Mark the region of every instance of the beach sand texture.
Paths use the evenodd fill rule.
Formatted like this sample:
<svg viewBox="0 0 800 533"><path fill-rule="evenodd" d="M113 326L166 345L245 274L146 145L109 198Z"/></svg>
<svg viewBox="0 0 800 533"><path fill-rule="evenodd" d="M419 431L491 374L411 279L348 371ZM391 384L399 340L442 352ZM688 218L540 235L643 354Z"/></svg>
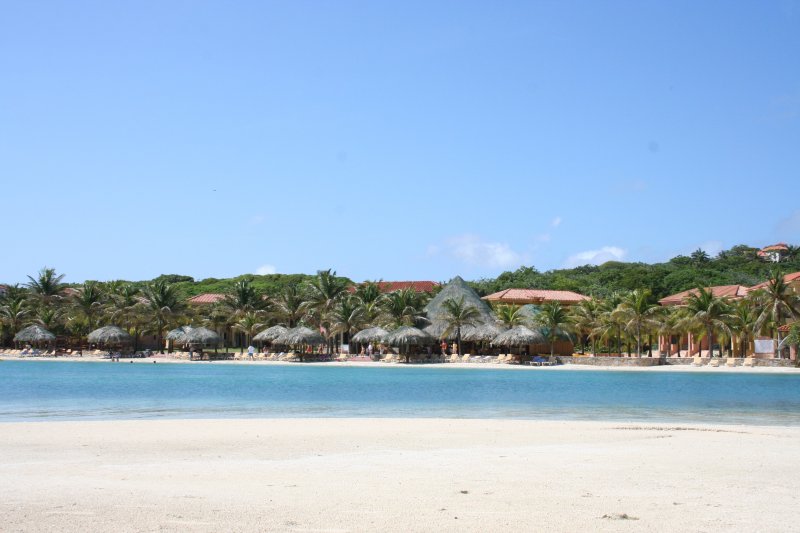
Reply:
<svg viewBox="0 0 800 533"><path fill-rule="evenodd" d="M796 512L800 490L800 427L634 425L605 422L409 419L282 419L274 420L176 420L0 423L0 531L592 531L800 531Z"/></svg>

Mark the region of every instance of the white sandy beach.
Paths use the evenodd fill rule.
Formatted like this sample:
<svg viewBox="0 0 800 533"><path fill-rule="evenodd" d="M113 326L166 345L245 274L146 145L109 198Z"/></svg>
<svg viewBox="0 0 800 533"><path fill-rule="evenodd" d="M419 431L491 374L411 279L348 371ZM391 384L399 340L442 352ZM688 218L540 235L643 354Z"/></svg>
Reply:
<svg viewBox="0 0 800 533"><path fill-rule="evenodd" d="M440 363L411 364L362 361L337 361L301 363L295 362L236 359L212 361L193 361L162 356L145 358L123 359L119 362L113 362L103 356L87 355L82 357L72 356L46 357L25 357L6 355L0 355L0 360L19 361L46 361L117 364L181 364L204 365L269 366L290 366L305 365L339 367L404 368L413 367L424 368L455 369L514 370L545 372L572 371L614 371L637 372L708 372L721 374L726 373L759 373L800 374L800 367L746 367L742 366L728 367L723 364L719 367L685 365L635 366L601 366L569 364L546 367L539 367L520 364Z"/></svg>
<svg viewBox="0 0 800 533"><path fill-rule="evenodd" d="M283 420L217 420L0 423L0 530L5 531L702 531L799 531L796 512L800 487L800 427L627 425L617 423L415 419L287 419Z"/></svg>

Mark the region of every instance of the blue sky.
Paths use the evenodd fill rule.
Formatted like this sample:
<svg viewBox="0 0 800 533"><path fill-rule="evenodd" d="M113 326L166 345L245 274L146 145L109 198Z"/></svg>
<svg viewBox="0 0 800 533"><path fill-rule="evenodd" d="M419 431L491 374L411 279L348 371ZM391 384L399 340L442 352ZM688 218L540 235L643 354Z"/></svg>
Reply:
<svg viewBox="0 0 800 533"><path fill-rule="evenodd" d="M445 2L264 2L190 2L5 2L0 5L0 210L4 223L0 281L20 282L46 264L67 274L67 279L147 279L164 272L222 278L249 272L309 273L330 267L354 279L447 279L459 273L469 279L492 276L524 264L543 270L612 259L658 261L702 247L711 252L740 243L800 242L800 2Z"/></svg>

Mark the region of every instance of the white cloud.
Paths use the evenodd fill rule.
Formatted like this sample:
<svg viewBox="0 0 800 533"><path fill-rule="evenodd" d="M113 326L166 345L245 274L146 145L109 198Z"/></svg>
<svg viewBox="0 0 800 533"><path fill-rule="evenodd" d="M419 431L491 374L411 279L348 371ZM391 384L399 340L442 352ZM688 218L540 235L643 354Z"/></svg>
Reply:
<svg viewBox="0 0 800 533"><path fill-rule="evenodd" d="M562 221L562 217L558 216L551 221L551 225L554 229L555 228L559 227Z"/></svg>
<svg viewBox="0 0 800 533"><path fill-rule="evenodd" d="M255 214L250 217L249 222L252 225L258 225L264 222L266 217L262 214Z"/></svg>
<svg viewBox="0 0 800 533"><path fill-rule="evenodd" d="M465 263L479 266L495 268L506 268L520 266L524 260L522 255L514 250L506 243L485 241L478 236L470 234L449 238L445 248L448 254Z"/></svg>
<svg viewBox="0 0 800 533"><path fill-rule="evenodd" d="M543 233L536 236L536 240L539 242L550 242L552 237L550 233Z"/></svg>
<svg viewBox="0 0 800 533"><path fill-rule="evenodd" d="M627 254L627 250L614 246L605 246L599 249L580 252L572 255L568 257L564 265L565 267L570 268L585 265L598 265L610 261L620 261L624 259Z"/></svg>
<svg viewBox="0 0 800 533"><path fill-rule="evenodd" d="M276 274L277 270L275 266L270 264L264 264L256 269L255 274L260 275L265 275Z"/></svg>

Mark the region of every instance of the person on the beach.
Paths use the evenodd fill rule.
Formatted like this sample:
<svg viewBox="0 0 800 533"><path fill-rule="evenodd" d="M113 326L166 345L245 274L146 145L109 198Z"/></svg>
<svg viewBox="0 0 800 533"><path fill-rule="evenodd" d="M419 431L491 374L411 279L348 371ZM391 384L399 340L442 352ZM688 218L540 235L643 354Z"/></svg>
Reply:
<svg viewBox="0 0 800 533"><path fill-rule="evenodd" d="M446 341L443 340L441 344L441 347L442 355L448 355L447 352L448 345Z"/></svg>
<svg viewBox="0 0 800 533"><path fill-rule="evenodd" d="M373 346L371 342L370 342L367 347L367 355L370 356L372 355L373 351Z"/></svg>
<svg viewBox="0 0 800 533"><path fill-rule="evenodd" d="M254 357L255 348L251 345L249 346L248 347L248 358L252 360Z"/></svg>

